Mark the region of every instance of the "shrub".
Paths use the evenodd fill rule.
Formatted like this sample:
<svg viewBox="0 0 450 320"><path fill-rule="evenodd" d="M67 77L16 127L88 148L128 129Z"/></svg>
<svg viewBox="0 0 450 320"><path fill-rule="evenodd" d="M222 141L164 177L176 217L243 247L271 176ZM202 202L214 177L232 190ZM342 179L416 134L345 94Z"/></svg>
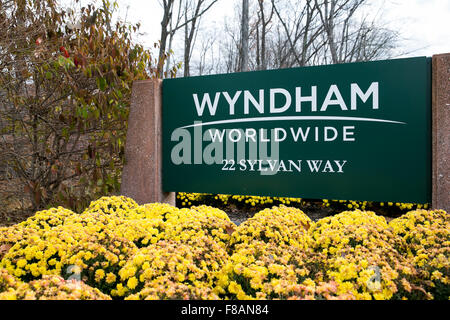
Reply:
<svg viewBox="0 0 450 320"><path fill-rule="evenodd" d="M118 225L114 232L118 236L129 240L133 242L138 248L142 248L152 244L154 244L163 239L165 239L165 232L164 234L165 227L163 221L160 219L154 218L156 219L144 219L140 220L136 219L130 220L125 220L122 224Z"/></svg>
<svg viewBox="0 0 450 320"><path fill-rule="evenodd" d="M45 276L40 280L36 280L29 283L23 283L15 288L12 288L6 292L0 293L0 300L112 300L109 296L102 293L97 289L78 281L67 281L60 277L56 276Z"/></svg>
<svg viewBox="0 0 450 320"><path fill-rule="evenodd" d="M150 204L139 206L127 197L109 197L94 201L81 215L60 207L42 211L22 223L6 228L0 228L0 299L109 299L110 295L117 299L370 299L449 299L449 215L442 210L427 211L418 209L388 223L385 219L369 211L348 211L313 222L299 209L282 206L262 210L236 228L223 210L206 206L179 209L166 204Z"/></svg>
<svg viewBox="0 0 450 320"><path fill-rule="evenodd" d="M136 293L149 286L156 279L163 276L169 280L175 282L202 288L206 285L210 287L215 283L217 274L228 258L226 251L213 240L207 237L192 238L188 243L182 243L175 241L161 241L148 247L140 249L125 265L119 272L120 279L121 283L118 284L116 290L111 291L113 296L123 296Z"/></svg>
<svg viewBox="0 0 450 320"><path fill-rule="evenodd" d="M165 225L166 239L185 242L189 242L191 239L205 236L210 237L224 248L226 248L230 240L230 235L236 226L228 217L225 212L215 208L204 206L199 207L194 207L191 209L181 209L175 214L169 214L165 216Z"/></svg>
<svg viewBox="0 0 450 320"><path fill-rule="evenodd" d="M138 207L138 205L133 199L123 196L111 196L109 197L102 197L95 201L91 202L89 206L83 213L94 212L100 212L120 217L126 217L134 209Z"/></svg>
<svg viewBox="0 0 450 320"><path fill-rule="evenodd" d="M4 292L12 291L17 289L20 284L20 283L16 278L9 274L7 270L2 268L0 268L0 295Z"/></svg>
<svg viewBox="0 0 450 320"><path fill-rule="evenodd" d="M119 271L124 265L128 259L130 259L137 250L136 246L129 240L119 237L109 231L103 233L101 238L96 235L84 238L68 248L67 252L62 260L64 274L61 275L66 278L72 276L75 272L75 267L79 269L78 273L81 280L85 283L99 289L103 292L109 294L115 287L117 283Z"/></svg>
<svg viewBox="0 0 450 320"><path fill-rule="evenodd" d="M130 212L130 218L137 219L151 219L156 218L165 221L167 220L166 216L174 215L180 212L178 208L165 203L152 203L150 204L145 204L137 207Z"/></svg>
<svg viewBox="0 0 450 320"><path fill-rule="evenodd" d="M23 281L28 281L40 279L45 275L57 275L66 278L76 275L85 282L102 290L107 293L115 287L119 269L125 264L126 260L132 256L137 248L130 240L119 237L106 228L101 233L91 226L83 228L76 224L69 224L53 228L39 236L33 236L17 242L9 251L2 260L0 266L5 268L13 275Z"/></svg>
<svg viewBox="0 0 450 320"><path fill-rule="evenodd" d="M238 244L242 243L246 244L260 240L266 242L271 242L304 248L307 248L308 237L307 231L313 223L309 217L304 214L301 210L295 208L291 208L283 206L279 206L271 209L265 209L259 212L239 226L232 235L230 242L232 248Z"/></svg>
<svg viewBox="0 0 450 320"><path fill-rule="evenodd" d="M409 259L419 271L419 276L422 280L435 299L448 300L450 296L450 265L449 261L450 251L450 240L449 236L450 224L450 218L449 214L442 210L429 211L423 210L418 210L409 212L400 218L392 220L389 224L394 233L394 239L400 238L403 242L394 244L397 250Z"/></svg>
<svg viewBox="0 0 450 320"><path fill-rule="evenodd" d="M319 221L310 230L312 240L311 247L314 254L310 262L310 268L314 274L314 278L319 282L335 281L337 285L337 294L351 293L357 299L381 299L404 298L430 298L423 288L412 283L416 276L416 271L410 262L405 258L392 246L390 240L395 237L388 228L384 218L377 216L372 212L368 212L356 210L351 212L347 211L332 217L328 217Z"/></svg>
<svg viewBox="0 0 450 320"><path fill-rule="evenodd" d="M60 207L57 208L53 208L37 212L35 215L20 223L13 226L0 228L0 245L5 244L13 244L18 241L25 239L33 235L39 235L48 230L64 223L66 219L75 215L73 211Z"/></svg>
<svg viewBox="0 0 450 320"><path fill-rule="evenodd" d="M78 235L71 232L72 231L63 227L57 227L39 235L33 235L26 238L15 243L1 261L0 266L8 270L8 272L23 281L29 281L39 279L44 275L61 275L63 262L66 257L68 248L72 245L76 243Z"/></svg>
<svg viewBox="0 0 450 320"><path fill-rule="evenodd" d="M31 228L37 230L43 229L48 230L59 225L63 224L66 219L76 214L72 211L61 207L56 208L52 208L47 210L36 212L36 214L30 217L26 220L22 222L17 225L21 228Z"/></svg>
<svg viewBox="0 0 450 320"><path fill-rule="evenodd" d="M295 246L289 246L282 243L278 244L274 242L265 242L258 239L248 243L242 243L236 246L234 253L219 275L219 281L216 290L221 296L232 299L280 299L287 298L294 294L294 287L299 283L303 282L310 273L305 267L305 262L306 256L302 250Z"/></svg>
<svg viewBox="0 0 450 320"><path fill-rule="evenodd" d="M312 240L312 246L316 252L322 252L328 256L334 256L341 249L347 247L353 247L353 248L371 245L381 245L388 241L389 234L385 233L388 225L383 217L378 216L372 212L355 210L357 211L346 211L334 216L321 219L309 230Z"/></svg>
<svg viewBox="0 0 450 320"><path fill-rule="evenodd" d="M219 298L209 286L200 283L195 286L191 284L186 284L171 280L167 277L162 276L148 283L142 290L135 294L129 296L124 300L218 300Z"/></svg>

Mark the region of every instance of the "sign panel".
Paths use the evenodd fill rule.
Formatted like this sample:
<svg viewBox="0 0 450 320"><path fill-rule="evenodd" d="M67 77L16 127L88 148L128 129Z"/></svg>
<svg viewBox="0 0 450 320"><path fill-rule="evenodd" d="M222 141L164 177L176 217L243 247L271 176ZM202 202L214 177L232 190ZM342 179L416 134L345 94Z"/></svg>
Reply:
<svg viewBox="0 0 450 320"><path fill-rule="evenodd" d="M427 57L383 61L263 71L163 80L163 190L168 191L294 197L314 199L332 199L429 203L431 199L431 62Z"/></svg>

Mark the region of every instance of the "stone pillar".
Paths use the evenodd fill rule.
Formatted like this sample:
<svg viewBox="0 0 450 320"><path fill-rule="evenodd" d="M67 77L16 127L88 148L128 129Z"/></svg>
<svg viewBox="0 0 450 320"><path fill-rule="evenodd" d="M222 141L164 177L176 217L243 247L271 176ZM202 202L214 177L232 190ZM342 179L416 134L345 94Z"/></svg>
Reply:
<svg viewBox="0 0 450 320"><path fill-rule="evenodd" d="M432 57L432 147L432 204L433 209L442 209L450 213L450 126L450 53L446 54L436 55Z"/></svg>
<svg viewBox="0 0 450 320"><path fill-rule="evenodd" d="M132 198L140 204L159 202L168 203L175 206L175 193L166 193L162 192L162 81L158 79L138 81L133 82L131 101L125 150L125 165L123 170L121 188L121 194Z"/></svg>

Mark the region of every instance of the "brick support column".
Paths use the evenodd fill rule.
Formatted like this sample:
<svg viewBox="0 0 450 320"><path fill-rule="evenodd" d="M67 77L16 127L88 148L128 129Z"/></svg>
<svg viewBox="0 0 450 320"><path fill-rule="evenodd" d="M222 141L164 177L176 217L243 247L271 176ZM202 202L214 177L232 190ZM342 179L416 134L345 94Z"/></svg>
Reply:
<svg viewBox="0 0 450 320"><path fill-rule="evenodd" d="M125 164L122 175L121 194L132 198L140 204L159 202L168 203L175 206L175 193L166 193L162 192L162 81L158 79L135 81L133 84L127 136L125 151Z"/></svg>
<svg viewBox="0 0 450 320"><path fill-rule="evenodd" d="M432 161L432 207L435 209L443 209L450 213L450 118L450 53L446 54L436 55L432 56L432 132L432 146L433 150Z"/></svg>

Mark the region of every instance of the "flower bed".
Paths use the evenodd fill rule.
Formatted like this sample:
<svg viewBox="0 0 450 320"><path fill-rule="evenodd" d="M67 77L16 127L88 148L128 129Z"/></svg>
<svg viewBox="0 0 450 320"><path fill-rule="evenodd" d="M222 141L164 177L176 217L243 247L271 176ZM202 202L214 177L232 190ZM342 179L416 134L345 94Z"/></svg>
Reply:
<svg viewBox="0 0 450 320"><path fill-rule="evenodd" d="M448 300L450 293L449 253L450 249L450 216L444 211L414 210L388 223L383 217L369 211L346 211L314 222L299 209L281 205L262 210L239 226L235 225L221 209L205 206L178 208L165 204L137 205L132 199L112 196L94 201L83 213L78 214L60 207L39 212L20 224L0 229L0 299L441 299Z"/></svg>
<svg viewBox="0 0 450 320"><path fill-rule="evenodd" d="M300 198L284 197L252 196L217 194L193 193L185 193L181 192L177 194L177 205L181 207L190 207L193 205L198 205L207 203L220 207L228 206L232 205L244 209L251 211L263 208L269 205L283 205L292 206L300 208L308 205L312 201ZM373 210L381 210L396 214L400 213L404 213L409 210L422 209L427 209L429 204L400 203L386 202L357 201L349 200L335 200L323 199L319 201L314 201L318 207L327 208L340 211L350 209Z"/></svg>

